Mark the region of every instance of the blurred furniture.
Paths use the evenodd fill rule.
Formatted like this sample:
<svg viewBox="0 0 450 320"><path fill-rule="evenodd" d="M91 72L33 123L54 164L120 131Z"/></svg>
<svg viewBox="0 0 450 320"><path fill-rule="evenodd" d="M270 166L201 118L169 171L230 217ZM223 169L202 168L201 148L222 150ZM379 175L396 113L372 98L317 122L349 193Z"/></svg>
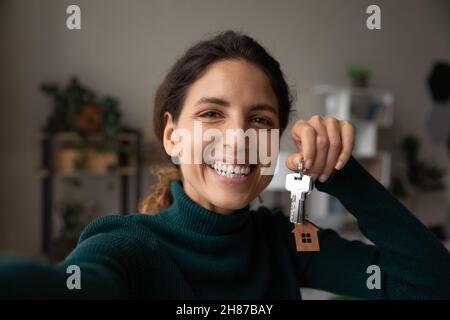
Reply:
<svg viewBox="0 0 450 320"><path fill-rule="evenodd" d="M392 92L386 90L370 88L343 87L328 85L321 85L314 88L313 91L318 96L323 98L324 112L324 117L334 117L340 120L348 120L355 126L356 138L353 155L366 169L375 178L388 189L391 178L391 153L386 150L379 150L378 145L379 129L391 128L393 121L393 109L394 97ZM344 209L338 203L334 203L329 195L322 193L315 193L312 198L317 198L313 201L310 201L314 207L314 214L321 219L329 218L331 211Z"/></svg>
<svg viewBox="0 0 450 320"><path fill-rule="evenodd" d="M43 132L40 137L41 145L41 166L38 173L42 181L41 193L42 213L42 250L45 255L49 254L50 247L52 239L53 221L54 179L58 177L75 177L82 178L88 176L104 176L117 175L120 180L120 206L122 215L130 213L130 177L135 175L135 196L133 208L137 208L138 203L141 193L142 165L141 160L141 151L142 139L140 131L131 129L122 129L117 137L118 149L102 152L94 148L83 151L85 163L82 168L76 167L81 153L74 147L66 147L70 145L76 145L79 136L75 133L53 133ZM91 134L86 138L93 143L104 140L103 134ZM124 151L133 149L133 153Z"/></svg>

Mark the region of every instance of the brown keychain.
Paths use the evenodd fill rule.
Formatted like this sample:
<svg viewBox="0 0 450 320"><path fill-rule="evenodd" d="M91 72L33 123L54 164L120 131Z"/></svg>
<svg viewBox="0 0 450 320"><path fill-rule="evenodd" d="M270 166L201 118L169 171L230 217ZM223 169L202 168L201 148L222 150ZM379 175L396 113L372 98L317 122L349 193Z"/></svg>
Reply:
<svg viewBox="0 0 450 320"><path fill-rule="evenodd" d="M292 232L294 233L297 251L320 251L320 248L317 234L320 229L306 219L305 204L306 196L310 194L313 188L313 182L311 177L305 174L304 175L303 161L300 161L299 166L299 172L286 175L286 189L291 192L291 197L290 220L295 226Z"/></svg>
<svg viewBox="0 0 450 320"><path fill-rule="evenodd" d="M291 231L294 233L297 251L320 251L320 247L318 238L318 234L317 234L320 229L313 224L307 220L302 223L294 223L294 229Z"/></svg>

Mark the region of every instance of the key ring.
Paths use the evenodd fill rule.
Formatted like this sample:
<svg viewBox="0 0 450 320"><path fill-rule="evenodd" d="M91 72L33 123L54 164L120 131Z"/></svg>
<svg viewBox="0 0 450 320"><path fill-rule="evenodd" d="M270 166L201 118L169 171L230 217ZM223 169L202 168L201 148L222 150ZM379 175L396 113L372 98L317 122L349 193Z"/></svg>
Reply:
<svg viewBox="0 0 450 320"><path fill-rule="evenodd" d="M302 179L304 174L305 170L303 163L303 162L301 159L299 162L299 166L298 168L300 177L300 181Z"/></svg>

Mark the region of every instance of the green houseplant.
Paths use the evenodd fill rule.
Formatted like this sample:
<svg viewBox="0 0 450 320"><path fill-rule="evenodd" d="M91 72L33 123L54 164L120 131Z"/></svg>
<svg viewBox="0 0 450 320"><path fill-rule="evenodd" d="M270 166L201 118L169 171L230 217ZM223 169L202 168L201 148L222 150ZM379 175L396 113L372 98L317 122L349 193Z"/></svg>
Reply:
<svg viewBox="0 0 450 320"><path fill-rule="evenodd" d="M369 69L365 67L353 66L348 66L347 69L347 73L349 77L351 80L353 86L358 87L367 87L369 83L371 73Z"/></svg>
<svg viewBox="0 0 450 320"><path fill-rule="evenodd" d="M43 129L43 133L60 138L53 153L55 172L64 175L64 184L72 188L62 200L59 206L60 215L62 224L59 237L52 242L51 255L57 259L64 257L76 244L80 233L86 223L83 219L86 209L81 199L73 199L74 190L82 187L82 181L79 173L85 172L90 173L104 173L117 170L119 160L118 154L129 154L133 150L128 150L119 142L119 135L123 129L121 125L121 113L118 107L119 103L116 98L109 96L100 97L92 90L83 85L76 77L72 77L67 85L63 87L56 84L41 84L40 89L53 100L53 109Z"/></svg>
<svg viewBox="0 0 450 320"><path fill-rule="evenodd" d="M397 197L419 218L426 224L430 226L440 226L444 223L446 218L445 205L448 200L445 193L445 184L443 179L446 172L445 168L439 167L430 162L424 161L420 156L420 141L416 136L408 135L403 138L401 142L402 159L400 169L393 178L390 190Z"/></svg>
<svg viewBox="0 0 450 320"><path fill-rule="evenodd" d="M67 86L63 88L56 84L41 84L40 89L53 99L53 110L42 131L53 134L60 133L71 133L75 138L70 146L65 146L58 150L56 162L58 168L67 173L74 171L81 171L95 168L97 170L103 166L107 170L114 170L118 164L117 154L120 146L118 136L121 129L121 113L118 107L119 103L117 99L110 96L99 97L94 91L81 84L77 77L72 77Z"/></svg>
<svg viewBox="0 0 450 320"><path fill-rule="evenodd" d="M391 190L397 197L406 197L412 189L422 192L439 191L444 189L444 185L443 178L446 172L446 168L440 168L433 164L428 163L422 160L419 155L420 151L420 143L419 139L411 135L403 137L401 144L401 148L403 156L404 170L403 174L406 179L402 179L398 176L394 177Z"/></svg>
<svg viewBox="0 0 450 320"><path fill-rule="evenodd" d="M76 77L72 77L65 89L56 84L43 84L40 86L41 90L51 97L54 102L53 110L43 130L50 132L75 132L83 134L103 132L108 136L112 136L116 135L119 129L121 114L118 108L119 103L117 99L110 96L106 96L102 98L98 98L94 92L83 85L80 82Z"/></svg>

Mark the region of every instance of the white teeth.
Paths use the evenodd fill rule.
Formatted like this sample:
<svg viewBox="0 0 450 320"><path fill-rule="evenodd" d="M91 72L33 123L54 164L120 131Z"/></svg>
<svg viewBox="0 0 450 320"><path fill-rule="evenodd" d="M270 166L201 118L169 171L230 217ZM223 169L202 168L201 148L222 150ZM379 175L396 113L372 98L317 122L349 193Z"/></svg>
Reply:
<svg viewBox="0 0 450 320"><path fill-rule="evenodd" d="M246 175L250 173L250 167L246 166L244 166L234 165L236 166L219 163L215 163L209 166L214 169L217 173L223 176L230 178L238 178Z"/></svg>

